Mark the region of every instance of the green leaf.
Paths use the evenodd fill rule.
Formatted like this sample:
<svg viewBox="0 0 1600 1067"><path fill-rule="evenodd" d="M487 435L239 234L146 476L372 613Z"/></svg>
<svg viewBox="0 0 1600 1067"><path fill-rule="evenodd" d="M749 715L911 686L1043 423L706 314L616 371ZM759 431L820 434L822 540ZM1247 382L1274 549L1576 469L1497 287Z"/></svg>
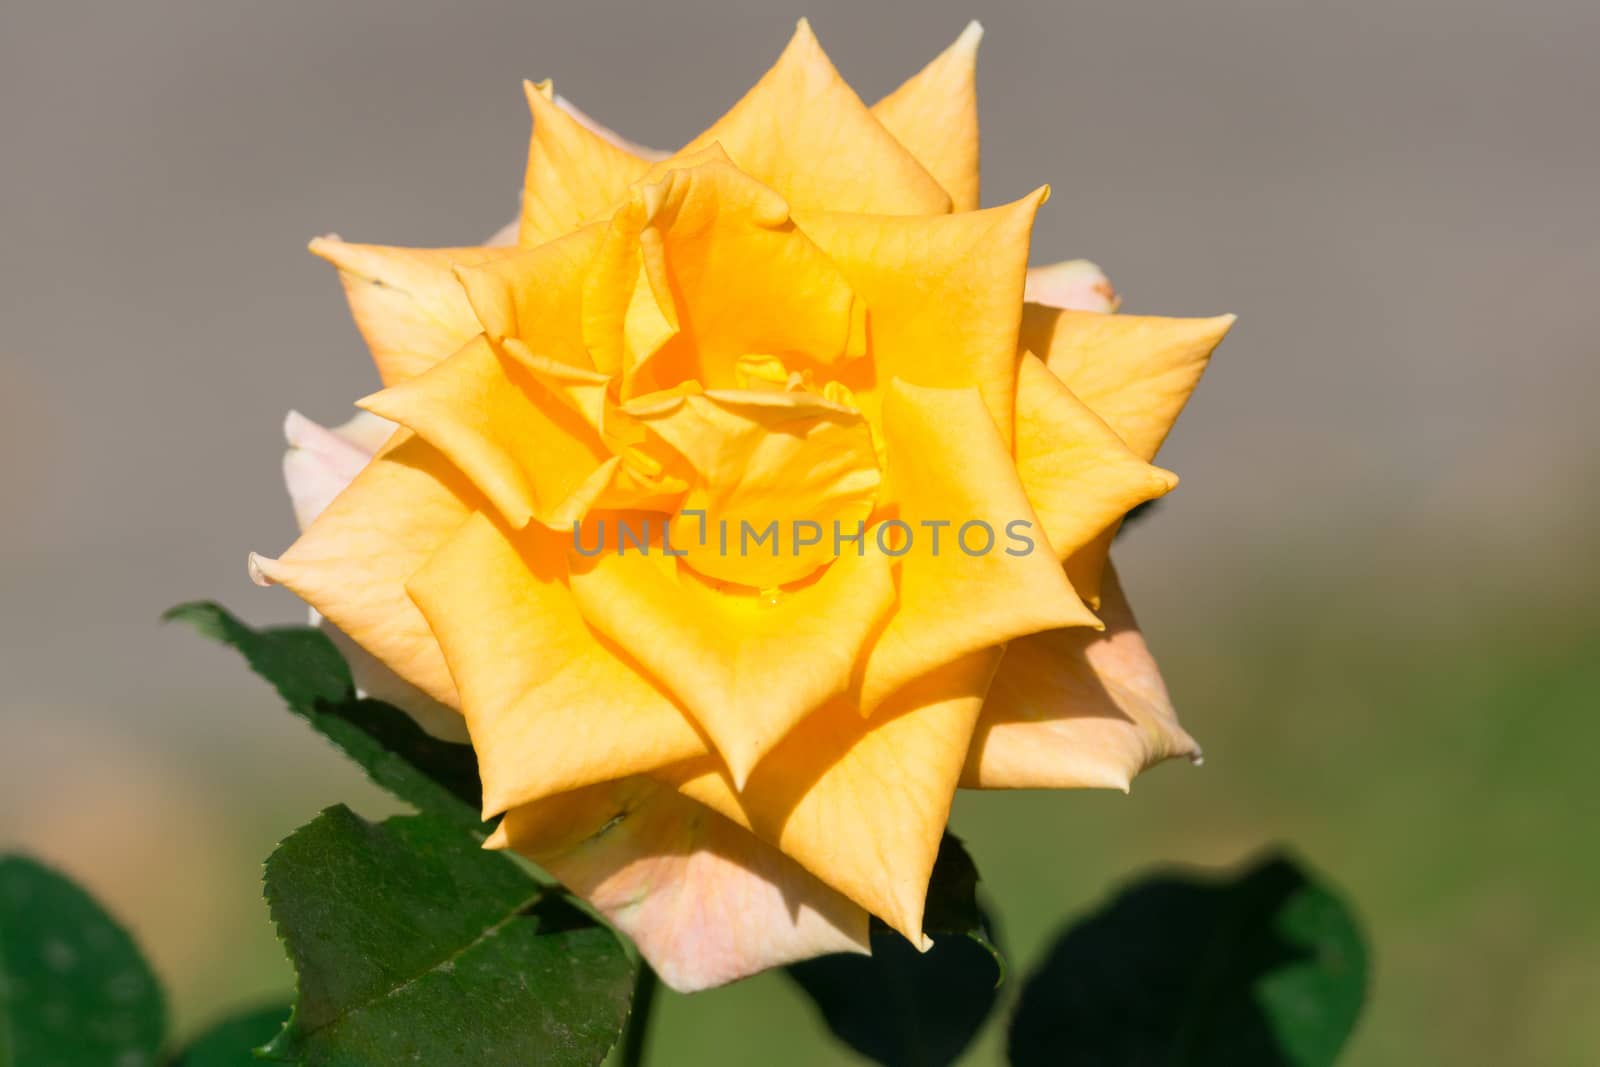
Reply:
<svg viewBox="0 0 1600 1067"><path fill-rule="evenodd" d="M992 924L977 900L978 870L958 838L945 834L930 883L923 925L935 944L922 954L900 935L874 921L871 957L852 954L831 955L788 966L787 973L813 1000L835 1036L865 1056L888 1067L941 1067L954 1061L969 1044L993 1008L1005 966L991 934Z"/></svg>
<svg viewBox="0 0 1600 1067"><path fill-rule="evenodd" d="M1015 1067L1083 1064L1104 1067L1139 1064L1316 1067L1334 1063L1362 1010L1368 954L1354 917L1337 896L1284 856L1268 856L1237 876L1218 880L1176 875L1154 876L1124 891L1104 909L1068 929L1026 984L1010 1031L1010 1056Z"/></svg>
<svg viewBox="0 0 1600 1067"><path fill-rule="evenodd" d="M212 602L194 602L171 608L162 618L188 623L201 633L241 652L253 670L273 685L289 706L360 765L373 781L421 811L438 814L483 838L488 828L480 821L481 789L475 757L470 746L441 741L428 734L405 713L379 701L357 698L348 667L332 641L317 628L295 626L255 630Z"/></svg>
<svg viewBox="0 0 1600 1067"><path fill-rule="evenodd" d="M267 1044L281 1031L290 1014L289 1004L276 1003L231 1016L214 1025L199 1036L173 1060L171 1067L249 1067L263 1062L254 1055L254 1050Z"/></svg>
<svg viewBox="0 0 1600 1067"><path fill-rule="evenodd" d="M161 987L129 935L86 894L69 880L24 856L0 856L0 1067L43 1067L48 1064L88 1067L155 1067L165 1028L165 1006Z"/></svg>
<svg viewBox="0 0 1600 1067"><path fill-rule="evenodd" d="M553 891L533 882L509 858L482 849L446 820L434 815L396 817L373 825L341 805L327 810L282 843L266 863L265 892L273 919L298 975L298 998L288 1026L266 1051L270 1058L317 1067L404 1063L549 1067L598 1064L612 1047L628 1013L634 969L615 936Z"/></svg>

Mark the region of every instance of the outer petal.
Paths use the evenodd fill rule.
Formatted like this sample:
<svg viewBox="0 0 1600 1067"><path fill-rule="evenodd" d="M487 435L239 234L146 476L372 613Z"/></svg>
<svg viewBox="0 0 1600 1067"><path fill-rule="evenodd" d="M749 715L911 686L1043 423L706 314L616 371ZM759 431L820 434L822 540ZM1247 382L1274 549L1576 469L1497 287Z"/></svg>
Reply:
<svg viewBox="0 0 1600 1067"><path fill-rule="evenodd" d="M333 237L323 237L310 242L311 251L337 267L358 328L366 341L385 386L407 379L450 355L481 330L454 271L455 266L479 264L506 254L503 248L479 247L422 249L350 244Z"/></svg>
<svg viewBox="0 0 1600 1067"><path fill-rule="evenodd" d="M455 354L423 374L361 400L361 407L406 426L433 445L473 481L513 527L522 528L536 517L551 523L561 507L611 455L592 427L521 361L497 352L481 334Z"/></svg>
<svg viewBox="0 0 1600 1067"><path fill-rule="evenodd" d="M654 162L666 158L670 153L633 142L605 126L582 111L573 103L557 93L554 98L556 105L569 114L582 126L616 147L647 162Z"/></svg>
<svg viewBox="0 0 1600 1067"><path fill-rule="evenodd" d="M1018 474L1058 559L1062 560L1110 529L1134 506L1165 494L1178 484L1176 477L1139 459L1118 436L1034 356L1025 352L1018 370L1015 455ZM1083 597L1097 594L1098 572L1090 589L1073 582Z"/></svg>
<svg viewBox="0 0 1600 1067"><path fill-rule="evenodd" d="M740 782L808 713L847 690L869 636L893 603L894 591L888 560L876 553L845 554L808 583L776 592L737 591L714 586L675 559L662 555L659 539L648 556L619 544L575 564L571 584L587 620L659 678L690 711Z"/></svg>
<svg viewBox="0 0 1600 1067"><path fill-rule="evenodd" d="M1096 264L1084 259L1074 259L1028 270L1025 297L1027 301L1052 307L1107 313L1115 312L1120 305L1120 298L1104 273Z"/></svg>
<svg viewBox="0 0 1600 1067"><path fill-rule="evenodd" d="M514 534L480 514L475 516L409 580L408 589L433 629L460 690L462 710L480 761L485 818L540 797L706 754L708 747L677 704L642 674L636 665L586 625L566 583L566 536L537 528Z"/></svg>
<svg viewBox="0 0 1600 1067"><path fill-rule="evenodd" d="M392 423L363 411L337 428L327 429L292 411L286 421L285 432L290 446L284 461L285 478L299 527L304 530L361 471L379 448L398 428ZM358 692L403 709L429 733L448 741L465 742L468 736L460 714L404 680L313 610L312 622L321 626L346 659Z"/></svg>
<svg viewBox="0 0 1600 1067"><path fill-rule="evenodd" d="M979 203L979 133L975 73L978 46L984 31L977 21L971 22L954 43L923 69L872 108L873 115L905 146L947 191L957 212L977 210Z"/></svg>
<svg viewBox="0 0 1600 1067"><path fill-rule="evenodd" d="M605 225L595 224L534 248L520 249L479 265L458 267L457 275L483 331L493 340L520 339L537 355L582 368L594 367L584 343L582 297L585 280L600 251L606 232Z"/></svg>
<svg viewBox="0 0 1600 1067"><path fill-rule="evenodd" d="M448 539L475 508L484 506L478 494L435 449L406 432L400 435L328 506L279 560L251 555L252 575L262 584L282 583L406 680L445 705L459 707L456 689L431 630L404 590L404 582Z"/></svg>
<svg viewBox="0 0 1600 1067"><path fill-rule="evenodd" d="M774 188L799 211L825 210L897 214L932 214L950 211L950 197L919 163L871 113L841 77L822 50L806 21L801 19L793 38L774 66L731 111L682 150L689 153L719 141L742 170Z"/></svg>
<svg viewBox="0 0 1600 1067"><path fill-rule="evenodd" d="M632 778L558 796L508 812L489 844L513 848L555 875L625 932L669 988L691 993L819 954L868 951L868 913L814 878L788 857L725 818L649 779Z"/></svg>
<svg viewBox="0 0 1600 1067"><path fill-rule="evenodd" d="M1179 725L1156 666L1131 614L1113 569L1107 569L1101 614L1108 628L1100 635L1080 628L1053 631L1020 639L1009 644L985 703L962 780L964 786L982 788L1052 788L1101 787L1127 790L1132 778L1148 766L1173 756L1200 757L1200 748Z"/></svg>
<svg viewBox="0 0 1600 1067"><path fill-rule="evenodd" d="M1019 482L1010 451L1000 439L975 390L937 390L895 382L884 405L883 421L889 459L888 492L900 520L911 528L911 547L900 560L898 605L867 658L861 688L861 710L869 711L917 676L969 654L1023 635L1064 626L1098 626L1098 622L1076 595L1047 545L1023 546L1017 535L1037 534L1041 526ZM962 533L967 523L987 523L992 541L986 547L981 526ZM944 523L941 534L929 524Z"/></svg>
<svg viewBox="0 0 1600 1067"><path fill-rule="evenodd" d="M365 440L341 432L346 428L328 429L292 410L285 419L284 432L289 447L284 456L283 473L298 526L303 531L370 461L378 446L365 447ZM385 427L385 438L395 432L394 424L363 412L359 416ZM367 431L363 427L356 433L363 434Z"/></svg>
<svg viewBox="0 0 1600 1067"><path fill-rule="evenodd" d="M869 310L868 331L877 381L848 382L869 406L873 393L896 377L914 385L948 388L977 387L1005 440L1010 442L1018 331L1030 235L1035 213L1049 191L1043 188L1015 203L988 210L934 218L896 218L824 214L802 217L802 228L831 256Z"/></svg>
<svg viewBox="0 0 1600 1067"><path fill-rule="evenodd" d="M1195 386L1211 354L1236 319L1232 315L1198 319L1114 315L1029 305L1025 306L1020 340L1023 347L1040 357L1075 395L1106 421L1141 459L1152 460Z"/></svg>
<svg viewBox="0 0 1600 1067"><path fill-rule="evenodd" d="M580 123L570 112L558 106L548 82L541 85L524 83L534 121L522 205L519 244L532 247L555 239L610 214L629 186L643 175L650 164Z"/></svg>
<svg viewBox="0 0 1600 1067"><path fill-rule="evenodd" d="M921 929L928 882L978 710L1000 650L986 650L944 668L898 694L872 718L863 718L849 701L837 702L805 719L737 793L725 773L707 762L660 775L683 791L777 845L823 881L869 910L923 949L929 944Z"/></svg>

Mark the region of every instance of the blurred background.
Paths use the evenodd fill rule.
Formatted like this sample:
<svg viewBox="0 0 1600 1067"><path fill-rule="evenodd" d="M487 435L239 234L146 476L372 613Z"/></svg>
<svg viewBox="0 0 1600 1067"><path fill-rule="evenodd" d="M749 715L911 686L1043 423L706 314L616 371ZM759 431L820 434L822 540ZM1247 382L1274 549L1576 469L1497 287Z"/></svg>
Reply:
<svg viewBox="0 0 1600 1067"><path fill-rule="evenodd" d="M216 1010L287 990L289 975L259 899L259 863L278 838L339 799L372 816L389 805L228 653L156 619L174 601L215 597L257 624L303 618L288 594L249 585L244 554L285 548L294 530L279 474L281 417L292 407L331 423L377 384L332 271L303 251L315 233L391 244L472 244L513 214L526 147L521 77L539 77L630 138L671 147L700 130L756 80L806 13L840 68L870 103L944 47L972 16L986 24L980 75L987 203L1053 184L1035 239L1036 262L1086 255L1104 265L1134 313L1241 315L1162 458L1185 485L1123 539L1120 568L1188 727L1206 744L1206 766L1164 765L1121 794L962 795L955 815L1001 912L1014 968L1026 972L1060 924L1154 863L1234 864L1268 842L1285 841L1342 887L1363 914L1377 958L1371 1005L1347 1058L1351 1064L1592 1064L1600 1061L1600 798L1592 767L1600 746L1600 517L1593 410L1600 385L1599 7L1590 0L1358 0L1349 3L875 3L702 0L626 7L590 1L488 3L7 0L0 21L0 846L29 848L88 883L134 930L173 989L178 1027L187 1032ZM663 1064L849 1063L779 975L667 1002L655 1033ZM994 1025L968 1059L997 1063L1004 1034Z"/></svg>

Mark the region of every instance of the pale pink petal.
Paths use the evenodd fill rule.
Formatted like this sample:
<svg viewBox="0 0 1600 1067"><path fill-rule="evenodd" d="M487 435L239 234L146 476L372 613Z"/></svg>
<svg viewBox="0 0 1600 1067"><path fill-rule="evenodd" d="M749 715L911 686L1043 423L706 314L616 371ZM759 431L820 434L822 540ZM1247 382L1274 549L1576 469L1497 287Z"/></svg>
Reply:
<svg viewBox="0 0 1600 1067"><path fill-rule="evenodd" d="M374 451L335 430L330 430L292 410L285 419L284 431L289 447L283 462L284 476L298 525L303 531L368 463Z"/></svg>
<svg viewBox="0 0 1600 1067"><path fill-rule="evenodd" d="M569 792L510 810L488 843L490 847L510 847L542 866L624 931L668 986L683 993L717 986L774 967L823 954L869 951L867 913L805 872L795 861L717 813L649 778L633 777Z"/></svg>
<svg viewBox="0 0 1600 1067"><path fill-rule="evenodd" d="M669 158L670 152L644 146L627 139L601 124L583 112L569 100L557 94L554 102L570 115L579 124L616 147L647 161L653 162Z"/></svg>
<svg viewBox="0 0 1600 1067"><path fill-rule="evenodd" d="M1135 775L1157 762L1180 755L1199 763L1200 747L1180 725L1157 667L1131 612L1112 567L1106 567L1100 614L1107 628L1100 633L1081 628L1048 631L1017 639L1008 645L981 712L962 776L962 785L971 788L1112 788L1126 791Z"/></svg>
<svg viewBox="0 0 1600 1067"><path fill-rule="evenodd" d="M517 244L520 227L520 208L518 214L507 223L497 230L484 242L485 246L494 247L511 247Z"/></svg>
<svg viewBox="0 0 1600 1067"><path fill-rule="evenodd" d="M397 429L397 425L389 420L365 411L358 410L349 420L331 429L332 433L363 452L370 458L387 442Z"/></svg>
<svg viewBox="0 0 1600 1067"><path fill-rule="evenodd" d="M1120 298L1102 270L1092 262L1081 258L1031 269L1027 272L1024 299L1029 302L1054 307L1108 313L1116 311L1120 304Z"/></svg>

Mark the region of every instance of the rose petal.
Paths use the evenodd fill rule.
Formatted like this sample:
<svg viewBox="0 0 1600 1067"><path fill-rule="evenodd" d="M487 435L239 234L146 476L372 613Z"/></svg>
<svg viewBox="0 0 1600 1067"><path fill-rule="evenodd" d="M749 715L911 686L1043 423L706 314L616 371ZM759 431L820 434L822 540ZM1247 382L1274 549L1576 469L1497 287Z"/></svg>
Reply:
<svg viewBox="0 0 1600 1067"><path fill-rule="evenodd" d="M465 474L513 527L521 528L535 519L552 522L557 511L612 455L593 428L521 362L501 354L480 334L456 353L424 373L359 401L362 407L412 429Z"/></svg>
<svg viewBox="0 0 1600 1067"><path fill-rule="evenodd" d="M674 544L688 564L702 575L759 589L777 587L806 578L834 558L832 535L835 528L851 532L872 513L881 480L870 426L860 414L808 394L714 391L673 398L634 415L685 462L692 473L689 491L672 526ZM776 523L778 532L767 549L727 551L709 523L723 524L741 539L746 525L759 532ZM800 546L796 523L813 523L814 545Z"/></svg>
<svg viewBox="0 0 1600 1067"><path fill-rule="evenodd" d="M1031 353L1025 352L1019 364L1015 458L1018 475L1058 560L1069 561L1068 576L1077 592L1087 600L1098 595L1100 572L1082 550L1113 529L1131 508L1163 495L1177 485L1177 477L1143 461Z"/></svg>
<svg viewBox="0 0 1600 1067"><path fill-rule="evenodd" d="M725 818L647 778L632 778L558 796L509 811L488 844L515 849L555 875L627 934L668 987L687 994L789 963L830 952L869 952L868 913L817 880L789 858Z"/></svg>
<svg viewBox="0 0 1600 1067"><path fill-rule="evenodd" d="M653 162L667 158L670 153L663 150L648 147L629 140L601 124L582 111L573 103L557 93L554 98L556 105L565 111L583 127L619 149L646 161Z"/></svg>
<svg viewBox="0 0 1600 1067"><path fill-rule="evenodd" d="M553 793L659 767L708 752L707 745L679 706L644 676L637 664L586 625L565 579L570 535L535 529L512 533L483 515L474 515L410 580L407 588L429 623L460 686L462 710L479 758L486 817Z"/></svg>
<svg viewBox="0 0 1600 1067"><path fill-rule="evenodd" d="M332 236L311 241L310 250L337 267L357 326L369 347L384 385L391 385L416 375L459 349L481 329L454 271L455 266L482 263L505 254L504 249L472 247L436 249L419 249L349 244Z"/></svg>
<svg viewBox="0 0 1600 1067"><path fill-rule="evenodd" d="M867 639L894 601L894 588L887 559L875 552L846 553L806 584L765 593L725 589L700 578L674 558L663 556L658 527L648 555L616 545L575 563L570 583L587 620L659 678L690 711L740 782L804 717L849 687Z"/></svg>
<svg viewBox="0 0 1600 1067"><path fill-rule="evenodd" d="M534 121L522 203L519 243L529 248L563 236L586 224L608 217L630 185L643 176L650 164L579 123L570 112L557 106L550 83L526 83L525 90Z"/></svg>
<svg viewBox="0 0 1600 1067"><path fill-rule="evenodd" d="M870 413L882 388L892 379L939 388L977 387L1004 439L1010 440L1018 332L1030 236L1035 214L1049 192L1043 188L1018 201L998 208L947 216L906 218L825 213L800 217L801 228L831 257L868 310L868 332L873 358L852 376L848 367L842 377Z"/></svg>
<svg viewBox="0 0 1600 1067"><path fill-rule="evenodd" d="M936 214L950 211L950 197L922 166L870 112L825 55L804 18L778 61L736 106L682 150L690 153L718 141L743 171L771 186L799 211L818 210L894 214Z"/></svg>
<svg viewBox="0 0 1600 1067"><path fill-rule="evenodd" d="M851 700L838 701L808 716L759 767L741 789L711 760L656 775L782 849L829 886L860 904L920 947L929 947L921 927L927 887L975 720L1000 652L992 648L951 664L896 694L873 716L865 719Z"/></svg>
<svg viewBox="0 0 1600 1067"><path fill-rule="evenodd" d="M286 420L285 434L290 446L284 460L285 478L299 525L303 531L369 462L375 452L398 429L394 423L362 411L339 427L327 429L293 411ZM427 733L444 740L463 743L469 738L461 715L404 680L313 609L310 613L312 625L319 625L340 651L350 669L358 695L383 701L408 713Z"/></svg>
<svg viewBox="0 0 1600 1067"><path fill-rule="evenodd" d="M1106 276L1098 266L1086 259L1074 259L1028 270L1025 297L1027 301L1048 306L1106 313L1115 312L1120 304L1120 299Z"/></svg>
<svg viewBox="0 0 1600 1067"><path fill-rule="evenodd" d="M370 461L376 448L365 448L364 427L350 433L325 428L295 411L291 411L285 419L284 432L289 447L284 456L283 472L298 526L303 531ZM394 424L362 412L366 418L386 425L386 434L393 434Z"/></svg>
<svg viewBox="0 0 1600 1067"><path fill-rule="evenodd" d="M954 212L972 211L979 207L979 134L975 74L978 46L983 33L980 23L972 21L954 43L919 72L872 108L872 114L906 147L950 195Z"/></svg>
<svg viewBox="0 0 1600 1067"><path fill-rule="evenodd" d="M1019 639L1008 646L984 705L962 781L963 786L979 788L1059 788L1100 787L1126 790L1133 777L1149 766L1173 756L1199 757L1200 749L1178 723L1160 674L1134 619L1112 568L1106 570L1101 614L1107 629L1101 634L1079 628L1053 631Z"/></svg>
<svg viewBox="0 0 1600 1067"><path fill-rule="evenodd" d="M1016 637L1058 627L1100 625L1073 590L1048 545L1025 547L1017 534L1039 533L1040 524L1020 484L1010 451L996 431L976 391L930 389L896 381L884 405L883 422L889 460L887 495L909 528L910 546L900 560L897 607L869 652L861 685L861 711L867 712L912 680L942 665Z"/></svg>
<svg viewBox="0 0 1600 1067"><path fill-rule="evenodd" d="M1152 460L1194 388L1210 356L1234 322L1232 314L1211 318L1172 318L1106 314L1029 305L1025 307L1020 334L1021 346L1037 355L1074 394L1106 421L1141 459Z"/></svg>
<svg viewBox="0 0 1600 1067"><path fill-rule="evenodd" d="M262 584L283 584L395 671L399 676L446 706L459 707L455 685L430 628L405 591L404 582L460 526L473 509L486 506L479 494L435 449L406 431L396 437L319 516L279 560L251 554L251 575Z"/></svg>
<svg viewBox="0 0 1600 1067"><path fill-rule="evenodd" d="M641 309L658 311L645 342L624 337L623 397L659 390L692 380L710 389L737 387L737 360L751 353L800 353L817 362L832 362L845 352L855 324L855 297L838 267L790 221L788 206L777 194L725 162L713 161L682 169L667 170L659 181L636 190L612 221L612 233L585 298L590 315L609 302L611 335Z"/></svg>
<svg viewBox="0 0 1600 1067"><path fill-rule="evenodd" d="M590 370L594 365L584 343L583 289L600 253L608 227L596 223L534 248L512 250L502 257L476 265L458 267L457 274L472 309L484 332L493 340L523 339L539 356Z"/></svg>
<svg viewBox="0 0 1600 1067"><path fill-rule="evenodd" d="M1194 388L1210 356L1235 319L1231 315L1205 319L1188 319L1104 314L1026 304L1019 338L1022 348L1044 360L1052 374L1112 428L1138 458L1152 460ZM1067 558L1067 568L1074 584L1090 604L1099 604L1098 583L1120 521Z"/></svg>

